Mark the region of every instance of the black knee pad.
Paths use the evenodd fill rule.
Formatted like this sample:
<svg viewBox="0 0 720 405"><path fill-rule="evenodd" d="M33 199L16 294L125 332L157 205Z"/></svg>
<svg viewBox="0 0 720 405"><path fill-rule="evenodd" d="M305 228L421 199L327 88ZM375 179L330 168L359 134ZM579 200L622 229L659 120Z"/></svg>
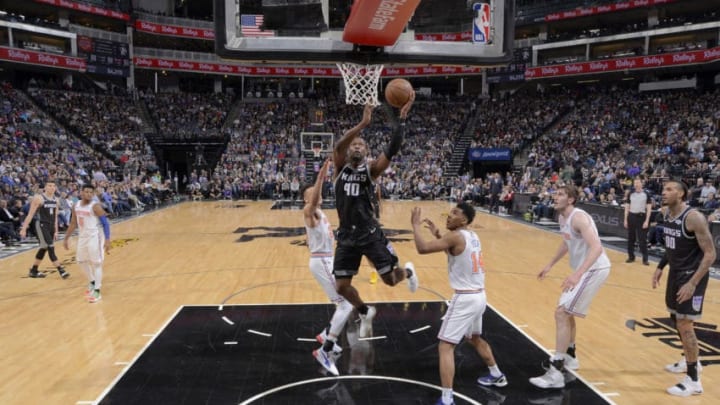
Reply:
<svg viewBox="0 0 720 405"><path fill-rule="evenodd" d="M46 249L44 248L40 248L37 252L35 257L37 260L41 260L44 258L46 251Z"/></svg>
<svg viewBox="0 0 720 405"><path fill-rule="evenodd" d="M49 257L53 263L54 262L58 260L58 259L55 253L55 248L51 246L47 248L49 255Z"/></svg>
<svg viewBox="0 0 720 405"><path fill-rule="evenodd" d="M677 328L677 319L676 314L670 314L671 325L673 328Z"/></svg>

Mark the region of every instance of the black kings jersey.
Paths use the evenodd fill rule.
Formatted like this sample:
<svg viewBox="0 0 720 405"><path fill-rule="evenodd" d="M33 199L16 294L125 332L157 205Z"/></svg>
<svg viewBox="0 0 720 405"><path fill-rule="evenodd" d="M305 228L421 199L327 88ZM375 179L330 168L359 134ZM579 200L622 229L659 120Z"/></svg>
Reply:
<svg viewBox="0 0 720 405"><path fill-rule="evenodd" d="M663 227L664 238L667 257L671 272L683 272L696 271L704 255L693 232L689 232L685 227L685 220L692 209L688 207L676 218L670 217L669 212L665 217L665 221Z"/></svg>
<svg viewBox="0 0 720 405"><path fill-rule="evenodd" d="M48 198L44 194L40 194L43 199L42 205L37 209L36 218L41 224L54 226L55 222L55 217L58 206L57 200Z"/></svg>
<svg viewBox="0 0 720 405"><path fill-rule="evenodd" d="M375 187L370 172L369 166L365 163L354 169L351 165L347 164L340 170L335 180L335 201L339 219L339 229L350 230L357 230L364 229L373 230L378 227L377 221L375 215L375 209L374 204L375 198Z"/></svg>

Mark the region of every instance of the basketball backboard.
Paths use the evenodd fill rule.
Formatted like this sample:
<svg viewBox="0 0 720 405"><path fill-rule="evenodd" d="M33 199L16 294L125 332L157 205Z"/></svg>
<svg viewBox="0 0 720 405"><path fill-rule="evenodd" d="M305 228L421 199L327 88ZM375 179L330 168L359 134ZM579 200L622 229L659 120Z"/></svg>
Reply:
<svg viewBox="0 0 720 405"><path fill-rule="evenodd" d="M514 35L514 0L354 0L238 0L214 0L214 15L216 39L216 52L222 59L274 63L287 62L321 64L348 62L361 64L494 66L507 64L512 58L512 46Z"/></svg>

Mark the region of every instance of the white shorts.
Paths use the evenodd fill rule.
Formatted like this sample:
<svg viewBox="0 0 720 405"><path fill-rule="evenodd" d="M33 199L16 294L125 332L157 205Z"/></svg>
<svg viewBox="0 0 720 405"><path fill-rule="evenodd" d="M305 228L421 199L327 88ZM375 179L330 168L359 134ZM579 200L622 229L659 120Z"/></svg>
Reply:
<svg viewBox="0 0 720 405"><path fill-rule="evenodd" d="M336 290L335 279L333 273L333 256L327 257L311 257L309 261L309 267L313 275L325 292L331 302L338 304L345 300Z"/></svg>
<svg viewBox="0 0 720 405"><path fill-rule="evenodd" d="M77 248L76 259L78 263L89 262L97 264L103 262L104 258L104 252L103 245L105 240L103 235L100 233L97 237L79 238Z"/></svg>
<svg viewBox="0 0 720 405"><path fill-rule="evenodd" d="M610 272L610 267L594 269L585 272L576 286L571 291L563 292L560 297L558 305L564 308L566 312L578 317L586 317L590 304L597 293L606 280Z"/></svg>
<svg viewBox="0 0 720 405"><path fill-rule="evenodd" d="M454 344L459 344L464 336L470 338L474 335L480 335L482 332L482 325L483 315L487 305L487 298L485 292L462 293L455 293L445 314L444 319L439 332L437 336L439 340L445 341Z"/></svg>

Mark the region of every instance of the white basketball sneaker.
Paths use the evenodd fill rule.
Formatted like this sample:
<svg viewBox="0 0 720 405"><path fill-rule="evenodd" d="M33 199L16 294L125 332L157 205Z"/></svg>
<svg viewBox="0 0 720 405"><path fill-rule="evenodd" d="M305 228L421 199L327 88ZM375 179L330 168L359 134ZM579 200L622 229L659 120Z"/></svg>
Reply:
<svg viewBox="0 0 720 405"><path fill-rule="evenodd" d="M332 356L328 355L331 354L322 350L322 348L313 351L313 355L316 359L327 371L336 376L338 376L339 372L335 364L335 361Z"/></svg>
<svg viewBox="0 0 720 405"><path fill-rule="evenodd" d="M538 377L534 377L529 379L530 383L537 387L545 389L552 388L564 388L565 385L563 373L558 370L553 366L550 366L547 371L544 375Z"/></svg>
<svg viewBox="0 0 720 405"><path fill-rule="evenodd" d="M703 389L700 380L694 382L690 377L686 375L682 381L675 385L667 389L667 392L672 395L683 397L687 397L693 395L699 395L703 393Z"/></svg>

